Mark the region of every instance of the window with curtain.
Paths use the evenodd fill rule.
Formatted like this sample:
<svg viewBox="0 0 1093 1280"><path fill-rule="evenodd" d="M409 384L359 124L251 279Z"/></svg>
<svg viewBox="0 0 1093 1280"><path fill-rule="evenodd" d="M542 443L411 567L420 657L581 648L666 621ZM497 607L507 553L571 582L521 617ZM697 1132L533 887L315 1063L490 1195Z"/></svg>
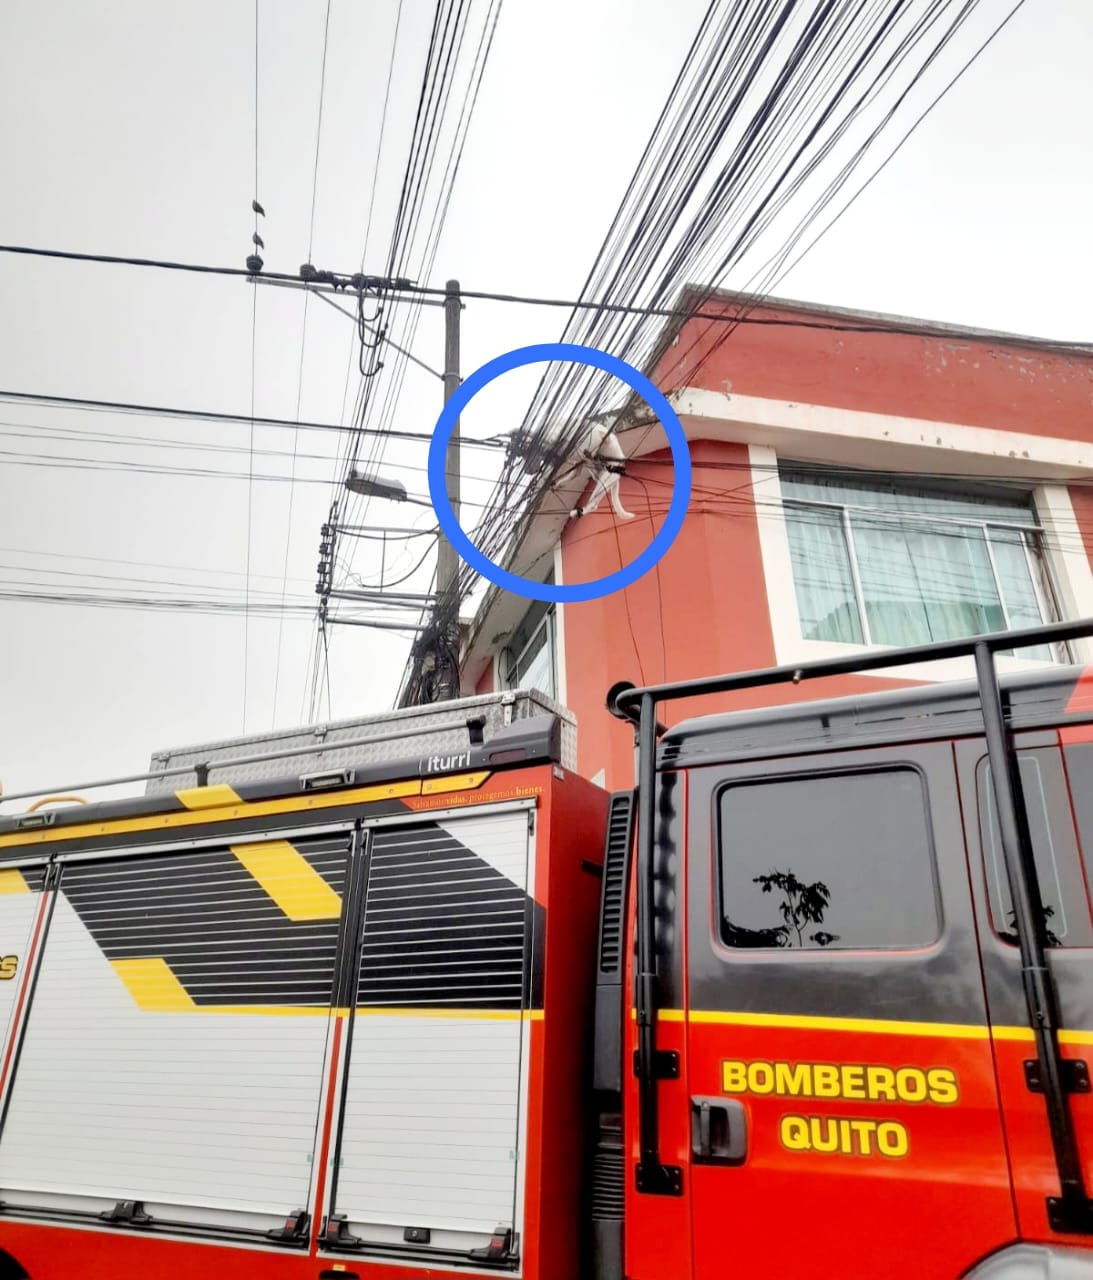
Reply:
<svg viewBox="0 0 1093 1280"><path fill-rule="evenodd" d="M865 481L839 474L783 466L779 471L803 638L847 643L907 646L1037 625L1057 619L1043 558L1042 532L1029 497L879 480ZM1047 645L1021 650L1022 657L1050 662L1056 656Z"/></svg>
<svg viewBox="0 0 1093 1280"><path fill-rule="evenodd" d="M540 602L532 607L512 636L508 645L500 655L503 687L510 689L535 689L551 698L557 698L555 627L554 607Z"/></svg>

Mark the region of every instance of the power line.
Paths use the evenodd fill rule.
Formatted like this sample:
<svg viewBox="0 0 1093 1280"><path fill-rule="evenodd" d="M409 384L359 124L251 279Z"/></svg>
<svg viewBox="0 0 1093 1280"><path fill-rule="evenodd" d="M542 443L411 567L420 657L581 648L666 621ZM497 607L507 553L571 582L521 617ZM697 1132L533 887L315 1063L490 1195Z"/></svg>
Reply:
<svg viewBox="0 0 1093 1280"><path fill-rule="evenodd" d="M394 439L430 443L432 432L414 432L392 429L381 432L333 423L289 419L198 409L55 395L43 393L0 390L0 402L33 403L60 408L125 413L156 418L175 418L213 422L221 422L249 426L252 422L258 426L295 430L300 429L344 434L362 430L365 435L382 434ZM506 448L505 441L496 439L481 441L463 438L462 445L494 450Z"/></svg>
<svg viewBox="0 0 1093 1280"><path fill-rule="evenodd" d="M805 328L823 331L934 337L961 331L958 327L930 324L815 320L795 316L777 317L726 314L725 310L710 312L686 306L669 307L595 299L572 299L461 288L461 299L556 308L610 315L623 315L682 320L691 319L738 323L759 327ZM225 267L114 255L94 254L19 246L0 245L0 253L112 265L119 265L242 278L280 281L299 285L303 280L299 275ZM381 290L395 299L404 294L408 303L423 297L444 297L444 287L423 286L406 279L391 279L355 274L328 273L336 289L371 295ZM991 334L1001 341L1084 350L1093 349L1093 343L1081 340L1036 338L1023 335ZM709 301L717 291L697 290ZM737 305L727 298L724 306ZM340 425L339 430L354 430Z"/></svg>
<svg viewBox="0 0 1093 1280"><path fill-rule="evenodd" d="M245 580L246 606L244 612L244 642L242 693L243 704L242 733L246 734L248 695L250 595L254 468L255 409L256 383L256 339L257 289L252 296L252 318L250 380L250 405L251 411L248 440L248 456L246 520Z"/></svg>
<svg viewBox="0 0 1093 1280"><path fill-rule="evenodd" d="M331 9L331 0L327 0L325 12L317 120L314 154L313 179L308 239L307 262L312 261L317 200L320 154ZM306 290L302 318L295 417L299 421L302 404L309 305L312 290ZM286 589L291 542L295 492L295 485L289 485L282 569L283 584L282 593ZM271 717L271 729L275 727L276 721L283 641L283 617L278 627L274 668L274 680ZM299 428L293 434L293 443L291 473L295 478L299 440Z"/></svg>
<svg viewBox="0 0 1093 1280"><path fill-rule="evenodd" d="M916 10L890 0L850 4L821 6L792 34L786 24L793 6L712 0L704 23L719 6L725 21L692 44L686 77L677 78L678 108L663 112L638 169L652 156L653 171L642 185L635 176L584 290L607 295L604 306L582 297L567 326L565 339L608 348L640 368L665 350L671 333L662 333L659 342L638 322L625 329L605 316L663 314L665 297L681 278L717 281L781 209L865 109L875 103L903 63L915 53L908 86L897 85L896 100L866 140L872 143L978 1L931 0ZM476 534L476 546L496 561L521 540L530 509L573 448L591 413L611 398L605 376L552 367L545 373L522 425L523 476L514 465L500 480L490 509ZM759 297L712 314L704 309L713 292L695 291L686 315L720 325L726 338L739 323L785 323L789 326L934 337L955 331L943 326L761 317L746 314ZM731 125L737 135L707 194L697 198L698 182ZM822 207L847 179L865 150L861 143L814 206ZM937 42L925 38L940 21L945 29ZM460 577L465 590L475 575L468 567ZM718 243L721 227L729 231L730 247ZM642 306L634 307L635 293L649 290ZM680 220L683 226L674 245L668 237ZM585 323L579 310L594 308L598 312ZM861 79L866 89L852 98ZM817 102L817 85L827 97Z"/></svg>

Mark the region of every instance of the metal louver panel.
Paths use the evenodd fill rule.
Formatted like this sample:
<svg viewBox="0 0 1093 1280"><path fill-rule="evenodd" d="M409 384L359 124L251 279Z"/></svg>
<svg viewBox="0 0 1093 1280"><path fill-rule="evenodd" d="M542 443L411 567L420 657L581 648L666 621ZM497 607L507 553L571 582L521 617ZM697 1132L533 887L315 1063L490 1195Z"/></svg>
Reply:
<svg viewBox="0 0 1093 1280"><path fill-rule="evenodd" d="M176 854L75 865L65 870L62 891L109 961L120 962L150 957L161 957L196 1005L282 1005L329 1006L348 841L344 834L298 841L279 839L197 851L182 857Z"/></svg>
<svg viewBox="0 0 1093 1280"><path fill-rule="evenodd" d="M616 1115L602 1118L593 1156L592 1181L590 1210L592 1221L622 1221L624 1213L625 1187L625 1164L621 1118Z"/></svg>
<svg viewBox="0 0 1093 1280"><path fill-rule="evenodd" d="M602 974L619 975L621 971L623 927L623 915L625 906L626 872L632 834L633 792L620 792L610 797L602 887L600 925L599 969Z"/></svg>
<svg viewBox="0 0 1093 1280"><path fill-rule="evenodd" d="M358 1006L480 1007L520 1010L524 983L526 815L521 813L477 824L493 845L494 857L488 861L474 833L457 825L450 829L437 825L376 831L373 844L367 894ZM454 833L470 834L472 849Z"/></svg>
<svg viewBox="0 0 1093 1280"><path fill-rule="evenodd" d="M622 985L626 898L634 809L633 792L620 792L610 796L601 895L599 931L599 964L596 979L594 1023L593 1088L597 1093L618 1094L622 1086Z"/></svg>

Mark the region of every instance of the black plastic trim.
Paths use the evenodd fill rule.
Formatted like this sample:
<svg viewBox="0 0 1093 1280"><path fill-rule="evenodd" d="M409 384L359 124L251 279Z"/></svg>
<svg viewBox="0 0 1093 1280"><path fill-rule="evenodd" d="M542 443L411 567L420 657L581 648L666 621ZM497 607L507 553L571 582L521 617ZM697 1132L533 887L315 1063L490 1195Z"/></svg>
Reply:
<svg viewBox="0 0 1093 1280"><path fill-rule="evenodd" d="M614 1095L606 1109L611 1110L622 1088L622 1038L624 1007L622 984L627 900L633 838L634 792L615 793L609 800L598 929L598 962L596 976L593 1047L593 1090Z"/></svg>

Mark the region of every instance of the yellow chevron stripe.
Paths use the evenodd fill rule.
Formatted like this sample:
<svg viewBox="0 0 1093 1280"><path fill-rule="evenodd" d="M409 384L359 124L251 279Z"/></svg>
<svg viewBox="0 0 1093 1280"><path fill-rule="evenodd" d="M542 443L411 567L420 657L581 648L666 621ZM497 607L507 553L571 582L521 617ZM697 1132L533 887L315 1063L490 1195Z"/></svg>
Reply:
<svg viewBox="0 0 1093 1280"><path fill-rule="evenodd" d="M341 911L341 898L290 842L282 840L231 846L232 851L249 873L290 920L309 921L338 918Z"/></svg>
<svg viewBox="0 0 1093 1280"><path fill-rule="evenodd" d="M145 1012L194 1012L197 1007L174 973L161 957L148 957L112 961L112 967L126 987L136 1004Z"/></svg>
<svg viewBox="0 0 1093 1280"><path fill-rule="evenodd" d="M30 889L23 875L18 869L12 868L0 869L0 894L7 895L29 893Z"/></svg>
<svg viewBox="0 0 1093 1280"><path fill-rule="evenodd" d="M235 790L226 784L217 784L180 790L175 793L176 798L187 810L200 810L241 803L241 798Z"/></svg>

